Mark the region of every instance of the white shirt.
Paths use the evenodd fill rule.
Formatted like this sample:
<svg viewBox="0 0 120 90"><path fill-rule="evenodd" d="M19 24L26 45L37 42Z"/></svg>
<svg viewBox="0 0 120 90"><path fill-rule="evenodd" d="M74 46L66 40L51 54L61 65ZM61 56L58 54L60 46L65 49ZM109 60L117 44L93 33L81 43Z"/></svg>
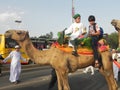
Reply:
<svg viewBox="0 0 120 90"><path fill-rule="evenodd" d="M65 29L65 34L70 34L71 32L70 39L73 40L77 38L84 32L84 28L85 28L83 24L81 23L75 23L77 22L73 23L66 31Z"/></svg>
<svg viewBox="0 0 120 90"><path fill-rule="evenodd" d="M94 34L95 33L94 26L94 25L90 25L89 28L89 32L90 34ZM98 31L100 30L100 29L98 25L96 23L95 27L97 32Z"/></svg>

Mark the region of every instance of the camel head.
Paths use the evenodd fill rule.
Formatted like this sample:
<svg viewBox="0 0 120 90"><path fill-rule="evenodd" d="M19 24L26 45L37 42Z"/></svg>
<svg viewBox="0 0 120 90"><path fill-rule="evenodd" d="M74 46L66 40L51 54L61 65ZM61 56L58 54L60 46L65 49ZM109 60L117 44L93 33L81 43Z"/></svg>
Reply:
<svg viewBox="0 0 120 90"><path fill-rule="evenodd" d="M117 31L120 31L120 20L113 19L111 22L111 23L115 28Z"/></svg>
<svg viewBox="0 0 120 90"><path fill-rule="evenodd" d="M23 41L27 38L29 38L29 36L28 31L20 30L9 30L5 32L5 37L8 38L15 39L13 40L19 41Z"/></svg>

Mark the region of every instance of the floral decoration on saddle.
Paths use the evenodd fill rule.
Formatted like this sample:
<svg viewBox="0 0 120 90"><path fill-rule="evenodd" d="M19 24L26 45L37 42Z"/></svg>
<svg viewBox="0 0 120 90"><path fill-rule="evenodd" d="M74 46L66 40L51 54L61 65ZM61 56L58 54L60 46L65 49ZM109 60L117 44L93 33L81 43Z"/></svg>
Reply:
<svg viewBox="0 0 120 90"><path fill-rule="evenodd" d="M109 46L106 41L105 39L100 39L98 42L98 48L99 52L103 52L109 50Z"/></svg>

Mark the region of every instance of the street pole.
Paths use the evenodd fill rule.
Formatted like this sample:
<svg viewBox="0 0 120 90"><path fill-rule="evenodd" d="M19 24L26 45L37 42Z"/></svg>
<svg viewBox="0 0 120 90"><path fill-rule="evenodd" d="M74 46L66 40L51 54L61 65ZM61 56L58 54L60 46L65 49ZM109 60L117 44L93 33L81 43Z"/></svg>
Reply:
<svg viewBox="0 0 120 90"><path fill-rule="evenodd" d="M74 5L74 0L72 0L72 24L74 21L73 17L75 13L75 12L74 8L75 10Z"/></svg>
<svg viewBox="0 0 120 90"><path fill-rule="evenodd" d="M20 29L20 24L23 22L20 20L15 20L15 23L19 24L18 25L18 29Z"/></svg>

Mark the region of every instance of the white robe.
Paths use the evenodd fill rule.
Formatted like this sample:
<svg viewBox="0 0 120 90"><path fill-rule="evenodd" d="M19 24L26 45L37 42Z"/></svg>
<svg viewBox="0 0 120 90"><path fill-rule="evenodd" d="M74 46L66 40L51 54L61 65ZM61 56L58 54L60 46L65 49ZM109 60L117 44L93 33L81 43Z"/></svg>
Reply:
<svg viewBox="0 0 120 90"><path fill-rule="evenodd" d="M10 76L9 80L12 82L14 82L18 80L19 80L19 78L21 71L21 65L20 60L26 61L27 60L21 57L21 53L17 51L13 51L7 56L9 57L6 57L3 61L3 62L7 62L8 59L11 59L10 70Z"/></svg>

